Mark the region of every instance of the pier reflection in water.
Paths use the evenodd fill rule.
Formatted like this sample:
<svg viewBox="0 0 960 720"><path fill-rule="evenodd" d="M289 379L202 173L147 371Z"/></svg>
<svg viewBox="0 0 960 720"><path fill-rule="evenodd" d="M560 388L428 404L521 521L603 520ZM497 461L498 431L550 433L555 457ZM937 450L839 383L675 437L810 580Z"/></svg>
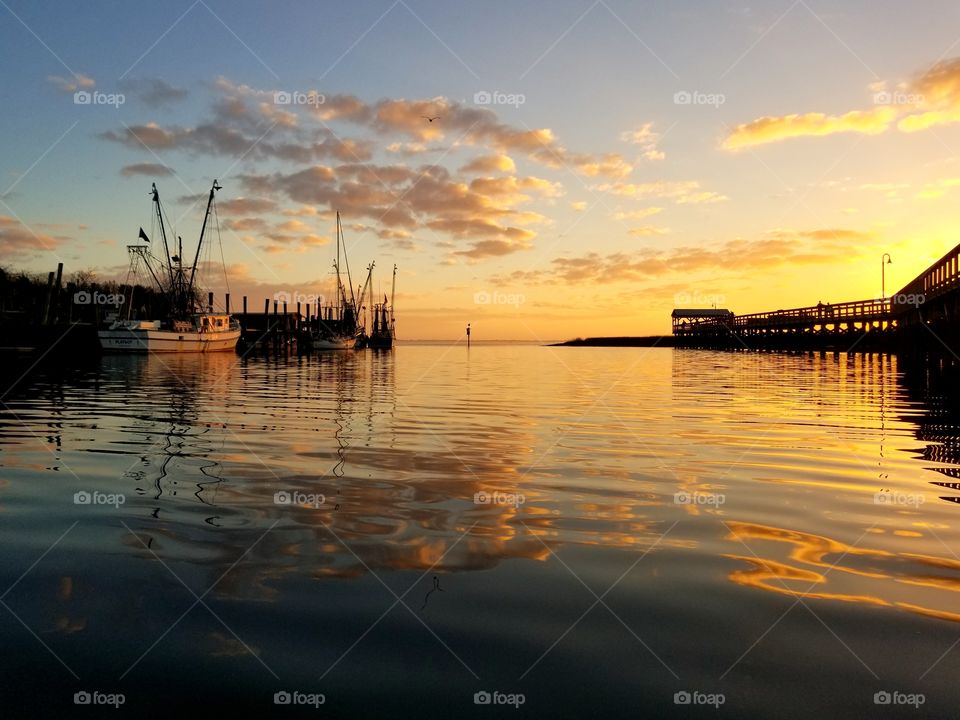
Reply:
<svg viewBox="0 0 960 720"><path fill-rule="evenodd" d="M145 708L188 705L199 697L269 710L278 688L324 693L333 712L432 716L432 707L470 716L473 693L486 688L527 694L526 712L628 715L641 706L661 715L675 714L674 691L724 692L727 712L781 717L872 713L875 691L925 691L928 709L951 707L957 698L950 679L960 659L947 652L955 638L960 565L955 494L958 424L937 388L887 355L765 354L663 350L409 345L390 353L332 353L292 358L182 357L108 357L82 371L37 373L6 397L0 417L0 516L5 524L0 569L8 612L0 623L4 703L24 712L70 705L73 688L119 688ZM77 492L123 494L123 503L75 505ZM39 678L53 675L64 693L41 693Z"/></svg>

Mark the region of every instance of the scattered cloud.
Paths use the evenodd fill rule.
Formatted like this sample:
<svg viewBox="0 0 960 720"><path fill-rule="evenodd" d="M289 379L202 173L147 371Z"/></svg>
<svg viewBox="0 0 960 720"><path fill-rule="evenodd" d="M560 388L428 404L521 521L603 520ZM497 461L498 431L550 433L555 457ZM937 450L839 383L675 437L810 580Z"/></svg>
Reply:
<svg viewBox="0 0 960 720"><path fill-rule="evenodd" d="M749 240L739 238L710 246L684 246L671 249L645 248L632 253L620 252L605 254L592 252L576 257L563 256L553 259L545 269L513 272L491 278L497 284L523 283L536 284L606 284L620 282L633 282L679 274L685 276L700 272L712 272L729 267L732 258L736 258L738 267L750 272L787 265L828 263L835 262L838 250L853 254L876 238L870 233L842 228L827 228L810 230L774 230L757 239Z"/></svg>
<svg viewBox="0 0 960 720"><path fill-rule="evenodd" d="M943 178L934 182L926 184L922 189L915 194L914 198L924 200L933 199L937 199L946 195L949 190L960 185L960 178Z"/></svg>
<svg viewBox="0 0 960 720"><path fill-rule="evenodd" d="M239 197L229 200L217 201L217 205L219 212L226 214L232 214L239 215L249 213L263 213L272 212L277 209L277 202L269 198L253 197Z"/></svg>
<svg viewBox="0 0 960 720"><path fill-rule="evenodd" d="M467 174L476 174L500 172L512 173L516 171L516 166L512 158L507 155L496 154L477 157L460 168L460 172Z"/></svg>
<svg viewBox="0 0 960 720"><path fill-rule="evenodd" d="M125 93L135 96L148 107L155 109L172 104L187 97L189 93L184 89L176 87L159 78L130 78L122 81L119 85L120 89Z"/></svg>
<svg viewBox="0 0 960 720"><path fill-rule="evenodd" d="M723 144L724 149L732 150L804 136L823 136L843 132L853 132L867 134L878 134L884 132L896 116L896 109L889 107L880 107L865 111L851 111L839 116L830 116L820 113L795 114L779 117L763 117L753 121L739 125L728 135Z"/></svg>
<svg viewBox="0 0 960 720"><path fill-rule="evenodd" d="M120 171L121 175L127 177L141 175L153 177L158 177L169 176L175 174L172 168L159 163L137 163L122 167Z"/></svg>
<svg viewBox="0 0 960 720"><path fill-rule="evenodd" d="M653 123L651 122L643 125L636 129L622 133L620 137L621 140L641 147L643 158L651 161L662 160L666 157L665 153L661 151L657 147L660 139L660 135L653 131Z"/></svg>
<svg viewBox="0 0 960 720"><path fill-rule="evenodd" d="M614 213L613 218L618 221L637 220L646 218L658 214L664 209L660 207L648 207L635 210L621 211Z"/></svg>
<svg viewBox="0 0 960 720"><path fill-rule="evenodd" d="M733 150L800 137L825 136L837 133L852 132L870 135L881 134L894 127L902 132L917 132L936 126L960 122L960 58L950 58L936 63L907 82L900 83L890 89L887 82L881 81L869 84L874 108L854 110L838 115L830 115L820 112L763 117L736 126L723 141L723 148Z"/></svg>
<svg viewBox="0 0 960 720"><path fill-rule="evenodd" d="M21 260L36 256L45 251L54 251L60 246L67 242L70 238L62 235L52 236L32 229L15 218L10 216L0 215L0 250L4 257Z"/></svg>
<svg viewBox="0 0 960 720"><path fill-rule="evenodd" d="M728 198L717 193L702 190L699 181L653 181L639 184L621 182L601 184L592 188L597 191L605 192L622 197L637 198L651 197L671 199L678 204L694 204L708 202L719 202Z"/></svg>
<svg viewBox="0 0 960 720"><path fill-rule="evenodd" d="M661 227L649 226L642 226L640 227L632 228L628 230L628 234L632 236L641 237L665 235L670 233L670 229Z"/></svg>
<svg viewBox="0 0 960 720"><path fill-rule="evenodd" d="M71 94L79 90L88 90L92 89L96 86L96 82L92 77L80 73L66 78L59 76L48 76L47 80L58 89L65 93Z"/></svg>

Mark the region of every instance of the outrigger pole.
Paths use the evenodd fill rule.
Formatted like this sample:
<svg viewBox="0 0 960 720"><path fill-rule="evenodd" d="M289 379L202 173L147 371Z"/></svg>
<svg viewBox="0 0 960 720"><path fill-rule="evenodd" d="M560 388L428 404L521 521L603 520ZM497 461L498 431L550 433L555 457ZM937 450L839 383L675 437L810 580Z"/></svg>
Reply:
<svg viewBox="0 0 960 720"><path fill-rule="evenodd" d="M187 298L192 297L192 292L195 274L198 262L205 231L214 199L215 192L221 188L215 178L209 194L208 201L194 260L191 270L190 279L187 290ZM164 238L165 244L167 240Z"/></svg>
<svg viewBox="0 0 960 720"><path fill-rule="evenodd" d="M395 290L397 269L397 265L395 263L393 270L392 285L390 303L390 327L391 333L393 332L395 323L394 308Z"/></svg>

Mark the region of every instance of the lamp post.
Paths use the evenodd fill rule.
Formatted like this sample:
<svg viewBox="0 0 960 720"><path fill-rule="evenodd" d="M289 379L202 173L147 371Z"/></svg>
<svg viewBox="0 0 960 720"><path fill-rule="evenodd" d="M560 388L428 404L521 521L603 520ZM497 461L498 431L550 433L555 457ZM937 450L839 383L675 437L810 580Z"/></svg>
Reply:
<svg viewBox="0 0 960 720"><path fill-rule="evenodd" d="M892 263L889 253L883 253L881 260L881 268L882 290L882 300L885 300L885 266Z"/></svg>

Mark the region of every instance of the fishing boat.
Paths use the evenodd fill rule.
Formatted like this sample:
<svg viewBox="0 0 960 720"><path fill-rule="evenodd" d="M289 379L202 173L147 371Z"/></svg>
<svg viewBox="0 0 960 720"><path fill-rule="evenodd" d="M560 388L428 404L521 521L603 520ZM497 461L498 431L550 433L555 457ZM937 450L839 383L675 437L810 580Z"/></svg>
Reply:
<svg viewBox="0 0 960 720"><path fill-rule="evenodd" d="M162 298L159 319L132 318L135 301L126 302L127 317L115 319L109 326L97 332L103 350L109 352L170 352L183 353L229 351L235 350L241 331L239 322L227 312L214 312L211 292L206 306L197 285L197 268L208 224L215 201L215 192L222 188L214 179L209 195L205 214L193 262L189 268L184 268L182 239L178 237L178 253L171 256L159 193L154 182L151 194L163 244L163 258L156 258L151 251L151 239L141 227L138 238L146 243L127 246L130 259L130 275L138 276L141 266L147 270Z"/></svg>
<svg viewBox="0 0 960 720"><path fill-rule="evenodd" d="M351 275L343 237L340 215L338 211L336 215L337 255L334 264L336 302L319 307L316 327L311 331L311 347L316 350L339 350L356 348L359 334L357 298L353 290ZM341 270L341 252L343 257L347 279L347 286L343 284Z"/></svg>
<svg viewBox="0 0 960 720"><path fill-rule="evenodd" d="M363 347L374 349L392 349L395 335L394 303L397 268L394 264L390 300L384 295L383 303L375 303L373 298L372 275L375 263L371 263L368 267L368 274L362 297L369 287L369 302L368 306L370 323L370 333L366 333L366 325L362 328L357 340L357 348Z"/></svg>

